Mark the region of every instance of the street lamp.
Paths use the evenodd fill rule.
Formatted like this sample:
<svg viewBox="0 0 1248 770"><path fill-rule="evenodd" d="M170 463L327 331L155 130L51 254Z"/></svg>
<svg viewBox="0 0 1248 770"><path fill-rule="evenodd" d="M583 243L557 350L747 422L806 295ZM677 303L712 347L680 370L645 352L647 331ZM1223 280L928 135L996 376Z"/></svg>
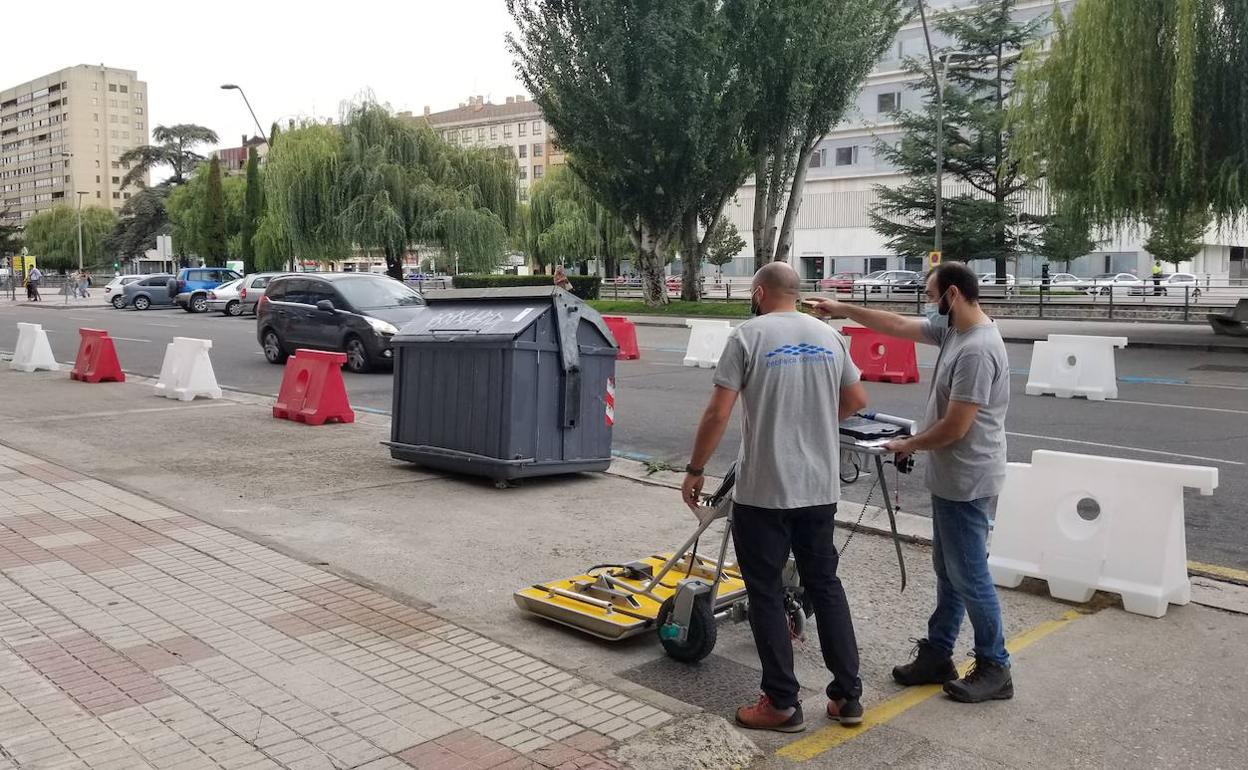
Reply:
<svg viewBox="0 0 1248 770"><path fill-rule="evenodd" d="M242 88L236 84L228 83L220 86L221 90L237 90L242 97L255 123L258 130L258 136L263 140L265 144L268 144L268 138L266 133L260 124Z"/></svg>

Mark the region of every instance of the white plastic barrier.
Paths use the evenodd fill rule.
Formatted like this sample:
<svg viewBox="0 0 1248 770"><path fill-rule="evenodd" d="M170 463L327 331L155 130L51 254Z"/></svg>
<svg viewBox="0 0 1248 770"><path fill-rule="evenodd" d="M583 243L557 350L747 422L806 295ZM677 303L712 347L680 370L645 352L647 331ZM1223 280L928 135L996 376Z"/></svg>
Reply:
<svg viewBox="0 0 1248 770"><path fill-rule="evenodd" d="M59 367L50 348L47 333L39 324L20 322L17 324L19 335L11 365L11 369L29 373L37 370L58 371Z"/></svg>
<svg viewBox="0 0 1248 770"><path fill-rule="evenodd" d="M725 320L687 320L686 324L691 330L687 349L683 362L685 366L697 366L703 368L711 368L716 366L726 344L732 326Z"/></svg>
<svg viewBox="0 0 1248 770"><path fill-rule="evenodd" d="M1032 463L1009 463L1006 484L999 500L990 546L989 569L997 586L1017 587L1025 575L1046 580L1052 597L1075 602L1088 602L1097 589L1121 595L1126 611L1156 617L1164 616L1169 604L1187 604L1190 598L1185 542L1183 488L1193 487L1208 496L1218 484L1218 469L1038 450L1032 453Z"/></svg>
<svg viewBox="0 0 1248 770"><path fill-rule="evenodd" d="M155 387L157 395L189 402L200 395L210 399L221 398L221 391L218 386L208 352L212 345L210 340L176 337L167 345L158 383Z"/></svg>
<svg viewBox="0 0 1248 770"><path fill-rule="evenodd" d="M1036 341L1033 346L1029 377L1025 390L1026 395L1052 394L1063 399L1082 395L1090 400L1117 399L1115 348L1125 348L1129 341L1124 337L1109 337L1050 334L1046 341Z"/></svg>

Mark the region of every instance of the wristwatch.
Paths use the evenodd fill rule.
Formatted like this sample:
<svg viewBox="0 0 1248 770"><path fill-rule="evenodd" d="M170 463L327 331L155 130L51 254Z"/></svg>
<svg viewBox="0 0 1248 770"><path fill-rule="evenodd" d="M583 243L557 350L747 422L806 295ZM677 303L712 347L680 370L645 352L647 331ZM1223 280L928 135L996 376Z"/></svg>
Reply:
<svg viewBox="0 0 1248 770"><path fill-rule="evenodd" d="M704 471L704 467L696 467L691 464L687 464L685 470L687 474L694 476L699 476L703 475Z"/></svg>

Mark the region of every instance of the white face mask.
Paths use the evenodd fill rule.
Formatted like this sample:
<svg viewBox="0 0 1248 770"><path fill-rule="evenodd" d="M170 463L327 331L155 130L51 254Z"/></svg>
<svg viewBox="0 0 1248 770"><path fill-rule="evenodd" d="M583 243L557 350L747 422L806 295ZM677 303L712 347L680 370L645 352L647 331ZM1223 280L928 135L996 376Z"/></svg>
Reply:
<svg viewBox="0 0 1248 770"><path fill-rule="evenodd" d="M943 330L948 328L950 321L950 312L951 308L941 309L941 301L947 296L948 290L943 295L934 303L930 302L925 305L924 313L928 321L935 330Z"/></svg>

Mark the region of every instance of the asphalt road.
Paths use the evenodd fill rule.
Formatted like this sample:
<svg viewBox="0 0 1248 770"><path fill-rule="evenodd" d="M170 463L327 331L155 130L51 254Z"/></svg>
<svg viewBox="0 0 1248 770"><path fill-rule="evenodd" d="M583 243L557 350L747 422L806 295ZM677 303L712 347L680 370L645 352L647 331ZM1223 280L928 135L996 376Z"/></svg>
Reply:
<svg viewBox="0 0 1248 770"><path fill-rule="evenodd" d="M1248 359L1245 355L1127 348L1118 352L1119 399L1108 403L1023 395L1031 347L1011 344L1008 348L1013 371L1011 408L1007 419L1010 461L1027 461L1034 449L1049 449L1156 461L1216 466L1221 484L1210 498L1188 492L1186 503L1189 559L1248 570L1248 372ZM16 338L16 320L39 322L47 329L57 360L72 361L77 349L77 329L85 325L107 329L115 340L125 369L150 376L158 375L166 344L174 335L212 339L212 360L222 387L275 396L283 370L266 363L256 342L254 319L188 314L180 310L118 311L100 306L64 310L11 306L0 308L0 350L12 351ZM615 450L632 456L682 466L686 460L696 423L710 391L712 371L681 366L686 330L644 327L638 329L643 359L618 363ZM874 410L919 418L935 351L919 346L921 384L901 385L867 383ZM391 403L391 378L388 374L344 375L353 405L368 410L389 411ZM920 472L897 478L889 466L889 480L903 509L924 515L929 510ZM711 472L724 470L734 456L740 433L734 422L711 466ZM874 477L866 476L844 489L847 499L861 501L872 488Z"/></svg>

